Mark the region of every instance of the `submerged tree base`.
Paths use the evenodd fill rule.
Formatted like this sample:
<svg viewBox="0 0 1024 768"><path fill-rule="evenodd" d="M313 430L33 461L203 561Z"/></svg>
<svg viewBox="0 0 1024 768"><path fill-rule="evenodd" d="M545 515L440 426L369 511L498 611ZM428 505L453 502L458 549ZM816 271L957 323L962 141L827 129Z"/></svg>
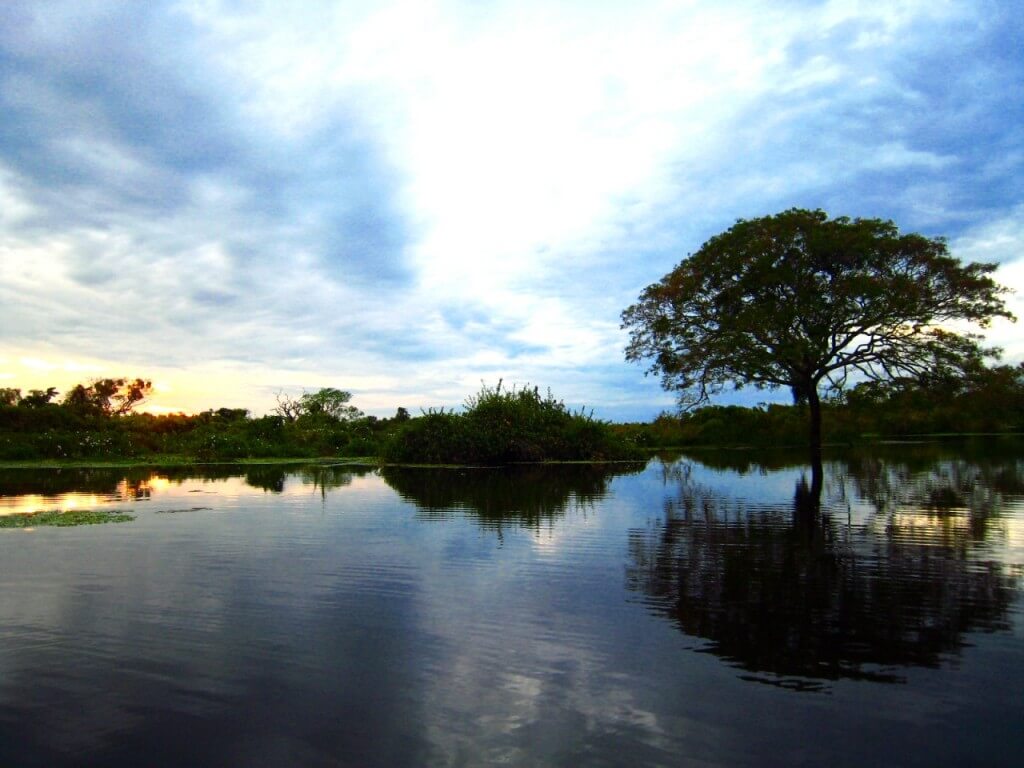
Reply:
<svg viewBox="0 0 1024 768"><path fill-rule="evenodd" d="M117 511L87 510L74 510L63 512L59 510L46 510L29 513L19 513L0 516L0 528L68 527L73 526L128 522L135 519L133 515Z"/></svg>

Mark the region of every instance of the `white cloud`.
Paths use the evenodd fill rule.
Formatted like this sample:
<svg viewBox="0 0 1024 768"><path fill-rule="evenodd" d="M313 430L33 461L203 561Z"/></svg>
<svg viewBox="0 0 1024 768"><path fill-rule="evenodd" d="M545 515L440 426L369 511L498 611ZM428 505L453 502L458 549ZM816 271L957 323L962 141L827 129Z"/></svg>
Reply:
<svg viewBox="0 0 1024 768"><path fill-rule="evenodd" d="M1018 205L1007 213L970 229L949 244L951 253L964 262L980 262L995 263L999 265L992 278L997 282L1013 291L1005 297L1007 307L1018 319L1017 324L1003 319L994 320L991 328L985 331L986 343L1003 348L1005 361L1015 363L1024 361L1024 337L1020 330L1020 322L1024 321L1024 205Z"/></svg>
<svg viewBox="0 0 1024 768"><path fill-rule="evenodd" d="M238 404L265 409L270 388L330 385L362 390L371 409L462 402L466 383L499 376L553 387L558 395L658 410L656 387L622 362L617 313L648 283L733 220L795 205L829 207L834 213L907 217L900 226L954 227L968 252L1007 254L1021 242L1016 198L964 204L980 186L998 196L1024 156L1004 147L997 162L971 154L975 134L953 119L952 107L1000 121L983 89L935 96L951 79L940 71L926 77L914 67L919 57L948 49L951 29L962 57L985 74L985 51L972 49L980 9L967 2L687 3L308 3L301 8L195 0L176 4L169 16L154 5L145 47L114 35L115 4L86 11L72 6L0 41L33 62L2 78L0 88L27 141L50 129L29 151L0 144L0 289L7 327L0 343L40 359L89 358L127 373L202 371L207 384L172 383L176 397L207 385L205 405ZM45 67L104 79L77 92ZM161 89L138 86L136 70L160 77ZM1007 283L1020 284L1020 275L1003 269ZM636 385L612 387L629 373Z"/></svg>

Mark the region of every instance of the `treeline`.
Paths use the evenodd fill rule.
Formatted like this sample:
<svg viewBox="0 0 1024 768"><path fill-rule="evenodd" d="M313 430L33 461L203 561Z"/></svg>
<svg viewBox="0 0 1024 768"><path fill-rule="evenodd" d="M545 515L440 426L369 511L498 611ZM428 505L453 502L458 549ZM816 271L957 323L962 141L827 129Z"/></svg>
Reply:
<svg viewBox="0 0 1024 768"><path fill-rule="evenodd" d="M883 383L873 382L859 384L845 392L841 397L822 402L824 442L848 444L879 438L899 438L926 435L986 433L1024 433L1024 364L1014 366L979 367L962 377L943 377ZM650 423L616 425L615 431L635 444L645 447L726 446L804 446L808 442L806 404L768 404L756 407L708 406L680 416L665 414Z"/></svg>
<svg viewBox="0 0 1024 768"><path fill-rule="evenodd" d="M279 395L272 414L254 418L247 410L222 408L191 415L179 414L157 415L134 411L151 391L151 384L141 379L104 379L72 388L61 399L56 389L36 390L0 389L0 460L67 459L108 459L177 457L205 461L251 458L316 457L379 457L397 463L496 464L550 460L612 460L636 458L643 449L696 446L803 446L808 443L806 405L710 406L682 415L663 415L650 423L613 425L566 407L563 402L534 388L483 387L460 411L435 410L413 417L402 407L390 418L367 416L351 404L351 393L329 387L297 398ZM1024 364L977 369L964 377L861 384L822 405L825 442L850 444L873 439L956 433L1024 433Z"/></svg>
<svg viewBox="0 0 1024 768"><path fill-rule="evenodd" d="M542 396L537 388L504 390L500 382L468 398L461 412L438 410L414 418L402 407L391 418L368 417L350 403L351 394L331 387L294 398L280 394L272 414L253 418L247 410L222 408L193 415L177 414L157 415L132 411L151 392L151 383L138 379L107 379L76 387L59 400L56 388L21 393L18 389L0 389L0 460L67 459L106 459L178 457L206 461L252 458L313 457L379 457L402 463L494 464L550 460L607 460L639 457L638 448L614 431L610 425L583 412L573 412L549 393Z"/></svg>
<svg viewBox="0 0 1024 768"><path fill-rule="evenodd" d="M365 415L349 404L350 393L328 388L295 399L280 395L273 414L253 418L246 409L221 408L191 415L131 412L151 392L151 383L140 380L108 379L75 387L59 400L57 389L33 390L24 395L17 389L0 389L0 460L63 459L112 459L175 456L207 461L221 459L376 455L382 436L409 417L403 408L390 420Z"/></svg>

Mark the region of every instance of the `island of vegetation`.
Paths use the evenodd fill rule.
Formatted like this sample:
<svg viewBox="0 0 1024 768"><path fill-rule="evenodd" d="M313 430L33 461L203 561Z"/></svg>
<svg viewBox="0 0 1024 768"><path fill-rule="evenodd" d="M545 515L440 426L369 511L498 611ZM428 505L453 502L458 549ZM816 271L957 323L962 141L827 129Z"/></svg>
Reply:
<svg viewBox="0 0 1024 768"><path fill-rule="evenodd" d="M891 221L828 217L824 212L793 209L773 216L741 221L709 241L641 295L621 316L630 337L626 359L645 363L679 399L681 410L646 423L610 424L533 387L484 386L458 410L431 409L415 416L401 406L389 419L363 415L345 389L325 388L295 398L280 393L271 414L254 417L246 409L218 408L195 414L153 415L136 409L153 388L142 378L97 379L66 391L0 388L0 462L53 460L166 462L361 456L388 463L475 464L636 459L647 449L713 445L810 445L812 463L820 463L821 445L917 435L1024 432L1024 365L997 365L998 349L981 347L981 336L953 329L966 320L984 329L995 316L1013 319L1001 296L1007 292L991 279L994 264L962 264L949 254L944 239L900 233ZM793 403L768 403L752 407L711 405L713 396L747 384L764 390L789 389Z"/></svg>

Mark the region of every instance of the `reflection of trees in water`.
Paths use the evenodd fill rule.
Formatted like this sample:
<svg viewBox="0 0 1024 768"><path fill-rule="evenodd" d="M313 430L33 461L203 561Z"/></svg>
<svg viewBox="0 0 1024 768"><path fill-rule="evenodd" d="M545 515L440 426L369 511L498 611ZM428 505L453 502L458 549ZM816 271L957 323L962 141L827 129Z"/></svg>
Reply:
<svg viewBox="0 0 1024 768"><path fill-rule="evenodd" d="M1016 459L993 460L980 463L951 458L938 461L927 467L901 462L886 462L875 459L865 458L846 465L847 482L857 497L869 503L884 520L907 511L940 523L945 527L967 527L974 541L983 543L990 534L990 524L998 518L998 512L1011 498L1024 496L1024 462Z"/></svg>
<svg viewBox="0 0 1024 768"><path fill-rule="evenodd" d="M302 484L312 486L323 494L330 490L350 485L354 477L360 477L373 471L372 467L350 466L312 465L300 467L275 465L258 465L245 468L245 482L250 486L274 493L284 492L288 476L297 477Z"/></svg>
<svg viewBox="0 0 1024 768"><path fill-rule="evenodd" d="M97 495L120 500L138 500L150 497L152 480L156 478L177 484L195 480L218 481L241 477L251 487L275 493L283 492L288 475L297 474L302 482L327 490L348 485L354 477L373 471L372 467L341 466L247 465L195 465L180 467L161 467L18 470L0 470L0 498L26 495L59 496L72 493Z"/></svg>
<svg viewBox="0 0 1024 768"><path fill-rule="evenodd" d="M1017 580L1004 564L982 559L976 546L979 526L926 525L916 518L933 514L926 505L916 506L912 515L906 505L960 494L968 477L976 489L990 473L964 466L951 473L949 464L939 464L925 477L913 472L908 485L899 485L899 470L861 474L861 466L830 464L828 487L844 487L849 477L856 488L870 490L883 474L904 506L878 508L867 525L807 512L809 505L817 512L819 499L809 499L806 483L798 482L792 505L761 506L716 493L679 474L679 497L666 503L664 519L645 530L634 530L630 537L629 587L642 593L650 609L673 620L685 633L708 640L708 650L747 671L801 679L760 678L781 684L806 685L808 680L849 678L898 681L901 666L936 666L962 646L965 632L1009 629L1008 608L1016 593ZM998 514L995 506L983 505L976 512L989 519ZM878 515L887 517L885 525L876 525Z"/></svg>
<svg viewBox="0 0 1024 768"><path fill-rule="evenodd" d="M312 485L314 489L318 489L323 496L327 491L350 485L354 478L364 476L375 471L375 467L354 465L336 466L326 465L304 467L299 474L302 482L307 485Z"/></svg>
<svg viewBox="0 0 1024 768"><path fill-rule="evenodd" d="M104 496L119 497L123 487L131 492L147 483L154 474L152 469L62 469L28 470L18 469L14 470L0 470L0 497L8 497L28 495L57 496L72 493L94 494Z"/></svg>
<svg viewBox="0 0 1024 768"><path fill-rule="evenodd" d="M610 480L617 475L636 473L643 467L639 464L588 464L526 465L497 468L431 468L387 467L381 468L381 475L389 485L405 499L416 504L423 516L430 518L447 518L456 510L465 510L477 516L482 526L499 530L507 524L536 529L563 514L573 504L587 506L607 495Z"/></svg>
<svg viewBox="0 0 1024 768"><path fill-rule="evenodd" d="M245 483L254 488L273 493L280 493L284 491L287 472L284 467L271 465L252 465L245 468L244 475Z"/></svg>

